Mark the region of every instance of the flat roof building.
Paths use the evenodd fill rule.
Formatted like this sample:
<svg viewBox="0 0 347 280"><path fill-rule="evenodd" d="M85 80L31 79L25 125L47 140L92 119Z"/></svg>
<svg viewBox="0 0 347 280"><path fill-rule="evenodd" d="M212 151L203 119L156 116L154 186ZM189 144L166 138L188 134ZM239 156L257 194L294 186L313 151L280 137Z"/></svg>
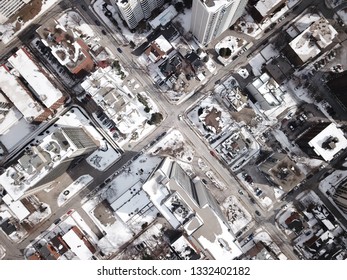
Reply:
<svg viewBox="0 0 347 280"><path fill-rule="evenodd" d="M52 113L50 110L46 110L37 100L35 100L32 94L16 76L12 74L6 66L2 65L0 68L0 89L8 98L28 122L38 122L46 120Z"/></svg>
<svg viewBox="0 0 347 280"><path fill-rule="evenodd" d="M31 55L25 48L21 48L13 55L7 60L18 72L27 82L36 96L46 108L54 109L58 108L64 104L65 98L62 93L52 81L48 78L46 73L35 63Z"/></svg>
<svg viewBox="0 0 347 280"><path fill-rule="evenodd" d="M280 187L286 192L288 192L291 190L305 178L305 175L301 171L296 165L287 155L278 153L274 153L262 163L259 165L259 169L268 176L270 180Z"/></svg>
<svg viewBox="0 0 347 280"><path fill-rule="evenodd" d="M182 228L194 245L201 249L207 258L216 259L234 259L241 255L241 250L220 207L215 199L203 184L200 179L197 178L193 181L177 163L167 158L161 162L158 168L147 181L143 186L143 188L159 211L174 229Z"/></svg>
<svg viewBox="0 0 347 280"><path fill-rule="evenodd" d="M337 153L343 150L347 147L347 140L344 135L344 132L333 123L329 125L319 133L311 140L308 143L309 146L313 148L313 149L317 155L322 157L326 161L331 161Z"/></svg>
<svg viewBox="0 0 347 280"><path fill-rule="evenodd" d="M46 187L55 183L55 179L61 175L68 167L73 159L77 157L94 151L98 146L87 132L81 127L58 127L50 134L43 138L41 143L36 146L31 146L30 150L26 150L22 156L12 165L6 169L4 173L0 176L0 184L14 201L34 193Z"/></svg>
<svg viewBox="0 0 347 280"><path fill-rule="evenodd" d="M347 146L347 140L344 135L344 132L333 123L318 123L303 134L295 141L305 153L312 157L320 158L328 162L332 160L340 151L344 150Z"/></svg>
<svg viewBox="0 0 347 280"><path fill-rule="evenodd" d="M251 6L251 14L253 18L254 18L256 22L260 23L264 21L272 16L277 12L283 8L285 7L287 0L265 0L267 1L262 0L258 0L256 3Z"/></svg>
<svg viewBox="0 0 347 280"><path fill-rule="evenodd" d="M275 107L280 105L282 101L281 96L285 93L281 89L278 83L266 73L263 73L261 76L257 77L254 81L247 85L246 89L250 94L258 105L264 110L269 110Z"/></svg>
<svg viewBox="0 0 347 280"><path fill-rule="evenodd" d="M160 26L164 26L168 24L177 14L177 12L174 6L172 5L171 5L167 8L154 19L149 22L149 23L153 29L155 29Z"/></svg>
<svg viewBox="0 0 347 280"><path fill-rule="evenodd" d="M330 23L323 16L320 19L313 23L300 34L291 41L286 49L289 60L295 65L300 66L303 64L316 57L323 52L330 46L334 43L336 36L337 38L338 33Z"/></svg>

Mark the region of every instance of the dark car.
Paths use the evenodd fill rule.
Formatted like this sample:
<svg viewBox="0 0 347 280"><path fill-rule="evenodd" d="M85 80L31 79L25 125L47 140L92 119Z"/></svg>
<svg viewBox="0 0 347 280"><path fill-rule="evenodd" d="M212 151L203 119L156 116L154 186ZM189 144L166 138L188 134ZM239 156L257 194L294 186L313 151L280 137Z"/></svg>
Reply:
<svg viewBox="0 0 347 280"><path fill-rule="evenodd" d="M120 53L122 53L122 50L119 48L117 48L117 51Z"/></svg>
<svg viewBox="0 0 347 280"><path fill-rule="evenodd" d="M261 216L261 213L257 210L256 209L255 213L257 216Z"/></svg>
<svg viewBox="0 0 347 280"><path fill-rule="evenodd" d="M101 25L100 21L96 20L95 19L95 23L98 27L99 26Z"/></svg>
<svg viewBox="0 0 347 280"><path fill-rule="evenodd" d="M106 31L102 29L101 31L103 35L107 35Z"/></svg>

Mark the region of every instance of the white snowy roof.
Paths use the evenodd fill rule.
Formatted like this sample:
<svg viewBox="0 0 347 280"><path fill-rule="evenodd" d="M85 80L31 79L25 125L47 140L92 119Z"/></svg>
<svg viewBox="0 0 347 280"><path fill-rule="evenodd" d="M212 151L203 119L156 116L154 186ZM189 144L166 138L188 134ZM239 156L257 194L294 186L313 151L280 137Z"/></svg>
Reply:
<svg viewBox="0 0 347 280"><path fill-rule="evenodd" d="M27 217L30 213L23 203L19 201L13 201L11 197L7 194L3 197L3 201L9 208L18 219L20 221L21 221Z"/></svg>
<svg viewBox="0 0 347 280"><path fill-rule="evenodd" d="M333 40L338 33L330 24L325 18L321 17L306 29L302 33L289 43L290 47L293 49L303 62L305 62L311 58L312 58L319 54L321 50L329 46L333 41Z"/></svg>
<svg viewBox="0 0 347 280"><path fill-rule="evenodd" d="M151 21L149 23L153 29L154 29L161 25L162 26L164 26L172 20L177 14L177 12L173 5L171 5L167 8L154 19Z"/></svg>
<svg viewBox="0 0 347 280"><path fill-rule="evenodd" d="M235 4L232 1L228 0L203 0L205 1L201 1L204 5L208 11L209 12L214 12L218 10L223 6L227 6L231 4Z"/></svg>
<svg viewBox="0 0 347 280"><path fill-rule="evenodd" d="M153 203L173 227L176 228L183 223L191 237L198 241L203 248L211 253L212 257L220 260L233 259L241 255L242 252L236 243L235 238L215 211L207 204L201 208L193 199L178 183L174 178L169 179L166 175L167 167L167 163L172 161L169 159L164 159L163 169L158 169L152 178L143 185L143 188L150 197ZM169 201L177 197L177 201L176 205L183 205L183 209L189 210L187 215L192 222L195 219L189 213L194 213L195 217L199 217L193 223L189 223L185 218L179 217L179 212L172 212L173 204L169 205Z"/></svg>
<svg viewBox="0 0 347 280"><path fill-rule="evenodd" d="M180 226L180 223L170 210L166 206L162 205L162 201L166 199L166 198L169 194L168 189L163 185L158 183L157 180L157 176L161 176L158 173L157 174L143 185L143 188L145 192L149 195L152 202L157 208L161 213L166 220L170 223L172 227L176 229Z"/></svg>
<svg viewBox="0 0 347 280"><path fill-rule="evenodd" d="M281 92L279 86L275 80L270 77L267 73L263 73L260 77L253 81L253 85L264 98L268 104L279 105L280 103L274 94L280 92Z"/></svg>
<svg viewBox="0 0 347 280"><path fill-rule="evenodd" d="M325 161L329 161L332 160L335 155L339 152L347 147L347 140L344 135L343 131L339 128L337 128L336 124L332 123L328 126L312 139L308 144L313 148L317 155L320 155ZM322 144L327 141L330 137L336 138L334 142L335 142L335 145L329 149L324 148L323 149Z"/></svg>
<svg viewBox="0 0 347 280"><path fill-rule="evenodd" d="M51 107L55 102L63 96L60 90L55 87L42 72L27 54L24 49L20 49L12 56L8 60L13 66L29 84L34 90L43 103L47 108Z"/></svg>
<svg viewBox="0 0 347 280"><path fill-rule="evenodd" d="M302 61L303 62L305 62L319 54L321 51L317 45L306 38L308 37L309 31L306 31L302 33L289 43L290 47L292 48Z"/></svg>
<svg viewBox="0 0 347 280"><path fill-rule="evenodd" d="M75 232L71 229L67 232L67 233L62 236L63 240L65 241L70 248L72 252L76 254L77 257L81 260L87 260L91 258L93 254L85 244L84 241L79 238Z"/></svg>
<svg viewBox="0 0 347 280"><path fill-rule="evenodd" d="M43 111L42 107L32 98L18 81L16 77L10 73L8 71L4 66L0 66L0 87L1 89L16 107L23 115L24 117L29 119L33 118L34 119L44 112Z"/></svg>
<svg viewBox="0 0 347 280"><path fill-rule="evenodd" d="M41 139L41 143L38 145L31 148L33 155L24 155L18 159L16 163L6 169L4 173L0 175L0 186L3 186L13 200L19 200L29 189L33 187L64 160L72 155L76 149L76 147L72 141L62 132L58 126L56 127L52 126L49 128L50 134ZM57 122L64 120L69 124L78 127L82 122L77 122L78 118L77 114L69 112L68 117L65 113ZM57 136L53 134L57 132ZM66 145L64 140L68 143Z"/></svg>
<svg viewBox="0 0 347 280"><path fill-rule="evenodd" d="M166 53L172 49L172 45L167 41L163 35L160 36L154 41L159 47L162 51Z"/></svg>
<svg viewBox="0 0 347 280"><path fill-rule="evenodd" d="M284 0L267 0L265 1L258 1L255 7L263 17L267 16L267 14L273 7L277 5Z"/></svg>
<svg viewBox="0 0 347 280"><path fill-rule="evenodd" d="M172 247L180 257L182 259L188 259L192 249L193 250L196 252L194 247L190 244L186 237L182 235L181 237L177 239L174 243L171 244ZM187 250L187 248L190 248L191 250Z"/></svg>
<svg viewBox="0 0 347 280"><path fill-rule="evenodd" d="M151 202L150 201L146 194L142 189L142 184L143 183L139 182L133 186L128 190L124 193L116 200L110 205L111 207L122 220L123 222L127 222L130 219L140 211L147 205Z"/></svg>

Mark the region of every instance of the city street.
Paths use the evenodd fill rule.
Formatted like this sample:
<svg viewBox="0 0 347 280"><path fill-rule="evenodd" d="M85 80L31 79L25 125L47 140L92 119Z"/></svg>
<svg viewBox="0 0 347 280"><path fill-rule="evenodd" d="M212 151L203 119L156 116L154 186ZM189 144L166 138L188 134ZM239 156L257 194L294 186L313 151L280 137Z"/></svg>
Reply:
<svg viewBox="0 0 347 280"><path fill-rule="evenodd" d="M71 1L63 0L40 18L35 20L35 23L6 46L0 43L0 55L4 62L7 58L6 54L13 49L27 43L34 35L35 29L43 22L69 8L77 9L101 39L100 44L105 46L118 57L120 63L140 85L140 90L146 92L159 106L164 117L163 122L149 135L137 143L122 147L123 151L122 158L104 172L97 171L83 161L73 169L73 176L77 178L82 175L89 174L95 179L92 183L61 207L57 206L56 201L51 201L52 215L38 227L29 233L25 240L17 244L9 240L4 233L0 231L0 242L6 249L5 259L22 259L24 250L41 232L46 230L55 220L65 214L71 209L75 209L99 238L103 235L81 207L81 200L113 174L120 169L138 153L142 151L148 144L156 140L158 136L172 128L178 130L190 143L194 143L194 148L199 157L203 159L215 174L224 182L228 189L224 191L216 189L211 190L220 199L232 195L240 198L244 207L253 217L255 221L254 229L262 226L270 235L272 239L289 259L297 259L289 240L275 225L275 213L274 209L278 209L287 203L286 201L276 202L271 210L265 209L257 204L251 204L246 195L239 195L238 190L242 189L247 192L241 185L238 178L211 154L208 144L204 138L200 136L185 117L190 108L213 91L216 81L225 81L234 70L247 63L247 55L257 52L263 42L278 35L282 31L281 27L292 21L294 17L309 6L319 4L324 13L325 7L321 0L301 1L297 10L285 18L283 22L272 31L266 34L241 56L225 67L219 65L220 71L201 87L188 99L178 105L169 102L165 94L158 89L148 75L145 69L136 63L136 58L131 54L132 50L129 46L123 46L116 37L111 34L103 35L102 30L111 31L103 26L96 26L95 21L100 20L90 9L84 10L81 5L89 6L91 1ZM298 193L308 189L315 190L318 195L340 222L347 226L347 221L322 193L317 189L319 178L327 170L322 170L315 174L299 189L286 197L287 201L293 200ZM85 106L84 109L91 115L95 111L93 106ZM103 133L104 137L111 142L112 138ZM254 214L256 209L262 214L258 217ZM346 157L347 151L338 158ZM122 48L122 53L117 52L117 48ZM183 116L182 120L178 119L179 114ZM71 97L77 102L75 96ZM49 193L45 196L49 199ZM335 166L333 161L330 165ZM80 102L78 105L83 106Z"/></svg>

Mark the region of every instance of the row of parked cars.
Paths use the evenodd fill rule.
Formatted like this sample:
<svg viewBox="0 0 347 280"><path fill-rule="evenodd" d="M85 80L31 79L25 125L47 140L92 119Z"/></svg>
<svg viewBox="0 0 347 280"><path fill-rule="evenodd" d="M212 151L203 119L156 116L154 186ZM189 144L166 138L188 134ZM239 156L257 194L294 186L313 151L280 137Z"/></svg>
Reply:
<svg viewBox="0 0 347 280"><path fill-rule="evenodd" d="M117 130L116 125L113 120L109 119L107 115L102 111L101 110L96 113L97 118L99 119L102 124L103 125L112 133L112 137L115 139L117 139L119 138L118 134L116 130Z"/></svg>

